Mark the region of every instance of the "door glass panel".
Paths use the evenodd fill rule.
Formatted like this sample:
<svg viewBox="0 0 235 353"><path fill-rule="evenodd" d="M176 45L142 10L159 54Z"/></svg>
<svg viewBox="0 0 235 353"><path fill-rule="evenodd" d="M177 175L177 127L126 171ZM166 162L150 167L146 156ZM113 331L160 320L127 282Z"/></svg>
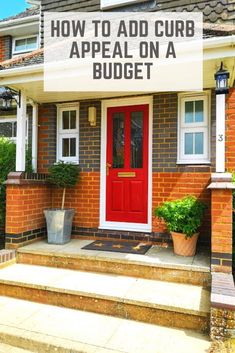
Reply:
<svg viewBox="0 0 235 353"><path fill-rule="evenodd" d="M203 114L203 102L204 104L203 100L197 100L199 101L195 101L195 122L203 122L204 119Z"/></svg>
<svg viewBox="0 0 235 353"><path fill-rule="evenodd" d="M193 135L195 134L191 133L185 133L185 154L188 155L193 154Z"/></svg>
<svg viewBox="0 0 235 353"><path fill-rule="evenodd" d="M114 113L113 116L113 164L112 168L124 168L124 113Z"/></svg>
<svg viewBox="0 0 235 353"><path fill-rule="evenodd" d="M143 166L143 112L141 111L139 112L132 112L131 115L131 168L142 168Z"/></svg>
<svg viewBox="0 0 235 353"><path fill-rule="evenodd" d="M203 132L199 132L201 133L195 133L195 154L203 154Z"/></svg>
<svg viewBox="0 0 235 353"><path fill-rule="evenodd" d="M189 102L185 102L185 123L193 123L194 121L194 120L193 113L194 115L193 109L194 111L193 106L193 101L187 101Z"/></svg>

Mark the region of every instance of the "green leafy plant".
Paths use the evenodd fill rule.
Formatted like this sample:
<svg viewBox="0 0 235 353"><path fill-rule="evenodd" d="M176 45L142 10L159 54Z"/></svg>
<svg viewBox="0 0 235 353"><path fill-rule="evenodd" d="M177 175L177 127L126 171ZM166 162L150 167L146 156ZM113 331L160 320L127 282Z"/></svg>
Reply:
<svg viewBox="0 0 235 353"><path fill-rule="evenodd" d="M168 201L157 207L154 211L155 216L160 218L164 220L166 224L169 231L171 231L185 234L186 238L191 237L196 233L198 229L201 224L204 213L207 206L202 202L198 200L193 196L187 196L181 199L172 201Z"/></svg>
<svg viewBox="0 0 235 353"><path fill-rule="evenodd" d="M4 183L7 179L7 177L10 172L15 170L16 147L15 143L14 143L8 139L3 137L0 137L0 228L4 228L5 220L6 195L6 187Z"/></svg>
<svg viewBox="0 0 235 353"><path fill-rule="evenodd" d="M68 188L74 187L77 183L80 172L79 168L77 165L70 163L65 163L61 161L49 168L49 174L48 181L53 184L60 188L63 188L63 194L62 198L61 209L64 209L66 190Z"/></svg>

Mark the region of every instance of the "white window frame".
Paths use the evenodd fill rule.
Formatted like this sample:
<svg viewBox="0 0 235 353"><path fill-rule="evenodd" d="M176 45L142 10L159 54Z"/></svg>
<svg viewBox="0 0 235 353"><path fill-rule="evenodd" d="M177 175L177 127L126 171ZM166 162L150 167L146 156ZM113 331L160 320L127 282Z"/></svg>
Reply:
<svg viewBox="0 0 235 353"><path fill-rule="evenodd" d="M138 3L141 2L145 2L149 0L100 0L101 8L102 9L107 9L115 7L119 7L132 4Z"/></svg>
<svg viewBox="0 0 235 353"><path fill-rule="evenodd" d="M11 123L16 122L17 124L17 118L14 116L10 117L12 116L6 116L8 117L1 116L0 119L0 124L3 123ZM27 114L26 123L26 141L28 141L28 127L29 129L28 120L28 116ZM17 136L15 137L5 137L8 139L14 142L16 142L17 138Z"/></svg>
<svg viewBox="0 0 235 353"><path fill-rule="evenodd" d="M19 37L14 37L12 43L12 55L17 55L25 53L28 53L38 49L39 47L39 35L37 34L32 35ZM28 39L30 38L34 38L35 37L37 38L36 47L35 49L30 49L18 51L15 50L15 44L17 40Z"/></svg>
<svg viewBox="0 0 235 353"><path fill-rule="evenodd" d="M210 114L211 100L211 91L204 91L199 93L182 93L178 94L178 127L177 160L177 164L211 164L210 157L210 122L211 118ZM199 100L204 100L204 121L200 123L185 123L185 102L190 101L196 101ZM203 147L204 145L204 153L201 155L197 155L193 154L189 155L184 153L185 149L185 144L184 133L196 133L198 132L203 132L204 134Z"/></svg>
<svg viewBox="0 0 235 353"><path fill-rule="evenodd" d="M57 159L56 157L57 162L61 161L68 162L76 164L79 164L79 105L77 102L76 104L64 105L57 105ZM62 154L62 139L65 138L76 138L76 156L74 157L63 157ZM76 113L76 129L62 129L62 120L63 112L66 111L70 111L75 109Z"/></svg>

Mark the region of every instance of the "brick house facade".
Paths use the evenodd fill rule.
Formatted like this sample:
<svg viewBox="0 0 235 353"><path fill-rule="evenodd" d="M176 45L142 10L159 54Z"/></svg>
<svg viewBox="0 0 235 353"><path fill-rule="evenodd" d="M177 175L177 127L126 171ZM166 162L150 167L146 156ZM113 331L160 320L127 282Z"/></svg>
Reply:
<svg viewBox="0 0 235 353"><path fill-rule="evenodd" d="M181 113L182 95L178 92L157 92L136 95L112 94L100 95L96 93L88 97L78 93L55 94L43 91L43 17L45 11L100 11L100 0L60 1L42 0L40 16L41 35L40 42L42 48L16 58L10 58L12 45L10 36L0 36L0 86L4 86L5 82L23 92L23 109L17 109L17 117L22 130L26 110L32 121L30 136L35 170L37 178L33 180L26 175L23 158L16 161L16 172L10 174L7 183L6 247L15 249L47 236L43 210L60 206L62 191L47 184L44 177L49 167L60 159L61 147L60 123L62 109L68 110L71 119L71 111L77 110L77 122L75 138L81 173L80 179L75 188L68 190L65 207L76 208L72 236L78 238L134 240L160 244L170 243L171 239L164 223L153 217L153 209L164 201L177 199L189 195L194 195L205 202L208 207L200 230L199 251L204 247L211 247L212 294L214 289L214 275L219 272L230 275L232 270L232 186L230 173L235 170L235 91L233 69L235 61L234 50L234 37L235 1L175 1L151 0L142 2L137 0L135 4L107 9L111 11L202 11L204 16L205 58L208 52L213 53L210 59L204 59L204 73L205 79L204 90L198 96L191 92L184 95L193 101L202 99L208 106L207 123L205 127L207 154L199 161L187 163L182 161L181 130ZM127 222L121 222L120 228L116 223L111 226L104 219L107 215L103 193L107 170L107 164L105 145L107 138L105 134L107 109L116 103L120 106L148 105L150 113L149 159L148 170L150 175L148 188L148 223L145 229L141 223L132 229ZM215 94L214 74L222 60L230 72L229 93L226 97L225 112L218 119L219 101ZM219 119L224 119L225 131L225 170L218 170L218 136L217 127ZM212 332L221 316L230 317L216 301L212 301L213 307L211 314L213 323ZM96 108L96 126L90 126L88 119L89 107ZM26 149L19 133L17 139L17 151ZM19 67L21 72L19 81L15 75Z"/></svg>

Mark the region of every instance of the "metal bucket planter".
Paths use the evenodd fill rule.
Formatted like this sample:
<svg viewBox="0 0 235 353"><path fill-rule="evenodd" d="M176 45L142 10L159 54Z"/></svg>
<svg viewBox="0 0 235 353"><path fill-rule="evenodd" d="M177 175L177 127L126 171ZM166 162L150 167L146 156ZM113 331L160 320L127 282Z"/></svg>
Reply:
<svg viewBox="0 0 235 353"><path fill-rule="evenodd" d="M64 244L69 242L71 238L72 224L73 218L75 213L74 209L51 209L47 210L44 210L44 214L46 218L47 228L48 243L51 244L57 244L59 245Z"/></svg>

